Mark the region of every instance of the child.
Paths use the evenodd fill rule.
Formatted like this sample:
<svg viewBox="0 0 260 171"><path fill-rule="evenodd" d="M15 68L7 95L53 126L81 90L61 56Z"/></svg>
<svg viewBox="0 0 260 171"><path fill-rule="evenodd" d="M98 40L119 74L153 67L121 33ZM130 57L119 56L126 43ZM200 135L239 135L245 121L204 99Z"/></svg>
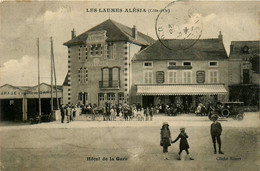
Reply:
<svg viewBox="0 0 260 171"><path fill-rule="evenodd" d="M164 159L166 160L170 159L168 157L168 146L171 146L171 134L169 128L169 126L167 122L164 122L161 129L161 138L160 145L163 146Z"/></svg>
<svg viewBox="0 0 260 171"><path fill-rule="evenodd" d="M180 147L179 145L180 150L178 154L179 154L177 159L180 160L181 160L181 154L183 150L185 150L187 154L188 155L189 155L190 160L194 160L190 155L188 149L189 149L189 145L187 140L188 136L185 131L185 128L180 128L180 133L177 138L173 141L171 142L174 143L177 141L179 140L177 139L181 139L180 142Z"/></svg>
<svg viewBox="0 0 260 171"><path fill-rule="evenodd" d="M144 121L144 110L145 109L141 108L141 121Z"/></svg>
<svg viewBox="0 0 260 171"><path fill-rule="evenodd" d="M216 154L216 140L217 138L217 142L219 146L219 154L224 154L221 150L221 138L220 138L222 131L222 127L220 123L218 121L217 123L218 117L217 115L214 115L211 117L213 122L211 125L211 130L210 130L212 138L214 149L214 154Z"/></svg>
<svg viewBox="0 0 260 171"><path fill-rule="evenodd" d="M110 120L114 121L116 117L116 114L114 108L112 107L110 111L111 115L110 114L111 119Z"/></svg>
<svg viewBox="0 0 260 171"><path fill-rule="evenodd" d="M141 112L139 108L137 112L137 118L139 122L141 119Z"/></svg>

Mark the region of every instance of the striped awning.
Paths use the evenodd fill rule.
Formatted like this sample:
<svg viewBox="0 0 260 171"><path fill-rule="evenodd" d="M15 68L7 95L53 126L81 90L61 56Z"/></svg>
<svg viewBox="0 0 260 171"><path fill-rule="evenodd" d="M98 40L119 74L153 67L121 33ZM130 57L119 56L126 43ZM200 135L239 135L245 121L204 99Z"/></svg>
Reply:
<svg viewBox="0 0 260 171"><path fill-rule="evenodd" d="M226 88L221 84L216 84L212 85L206 84L208 85L137 85L137 95L209 95L226 94L227 92Z"/></svg>

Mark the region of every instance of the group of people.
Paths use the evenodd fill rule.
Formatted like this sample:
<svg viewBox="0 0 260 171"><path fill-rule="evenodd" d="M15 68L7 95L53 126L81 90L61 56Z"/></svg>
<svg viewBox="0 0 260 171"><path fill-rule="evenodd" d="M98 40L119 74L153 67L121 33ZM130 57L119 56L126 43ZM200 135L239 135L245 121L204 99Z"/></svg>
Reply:
<svg viewBox="0 0 260 171"><path fill-rule="evenodd" d="M76 106L67 104L66 105L62 105L60 110L61 114L61 123L64 123L65 117L67 118L67 123L68 123L75 120L76 114Z"/></svg>
<svg viewBox="0 0 260 171"><path fill-rule="evenodd" d="M169 124L166 122L164 122L161 129L161 137L160 144L163 148L164 159L167 160L169 159L168 154L168 147L172 145L171 144L176 142L180 139L179 151L177 160L181 160L181 154L183 150L185 150L190 160L194 160L194 158L190 156L189 149L190 148L187 138L188 140L188 136L186 132L185 133L185 128L180 128L180 132L176 139L172 141L171 134L169 127ZM224 154L221 149L221 139L220 137L222 132L222 128L221 124L216 120L218 120L218 116L217 115L213 115L212 117L213 123L211 124L210 131L212 139L214 150L214 154L218 153L217 152L216 143L217 141L218 145L219 154Z"/></svg>
<svg viewBox="0 0 260 171"><path fill-rule="evenodd" d="M90 104L81 108L82 112L82 114L86 114L92 118L94 121L96 117L102 115L104 121L114 121L118 117L127 121L135 119L139 121L152 121L154 113L156 113L156 108L155 108L151 105L148 107L144 108L139 104L128 105L126 103L122 105L121 104L117 105L113 105L109 103L104 103L106 104L102 107L98 107L98 106L94 104L93 106Z"/></svg>

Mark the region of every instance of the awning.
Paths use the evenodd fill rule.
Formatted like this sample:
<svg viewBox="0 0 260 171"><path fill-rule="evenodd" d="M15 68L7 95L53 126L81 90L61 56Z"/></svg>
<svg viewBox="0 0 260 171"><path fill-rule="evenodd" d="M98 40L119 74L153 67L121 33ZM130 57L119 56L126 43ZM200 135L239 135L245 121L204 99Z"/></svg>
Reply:
<svg viewBox="0 0 260 171"><path fill-rule="evenodd" d="M210 95L225 94L228 92L227 91L224 86L225 85L220 84L210 85L206 84L208 85L137 85L137 95Z"/></svg>

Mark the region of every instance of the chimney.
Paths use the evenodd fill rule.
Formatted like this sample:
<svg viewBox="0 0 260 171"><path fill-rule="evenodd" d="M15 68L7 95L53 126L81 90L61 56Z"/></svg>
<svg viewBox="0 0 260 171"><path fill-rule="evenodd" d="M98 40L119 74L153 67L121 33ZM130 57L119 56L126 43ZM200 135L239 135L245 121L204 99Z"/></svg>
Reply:
<svg viewBox="0 0 260 171"><path fill-rule="evenodd" d="M218 38L221 42L223 40L223 36L220 30L219 33Z"/></svg>
<svg viewBox="0 0 260 171"><path fill-rule="evenodd" d="M71 32L71 39L75 38L76 37L76 33L73 27L73 30Z"/></svg>
<svg viewBox="0 0 260 171"><path fill-rule="evenodd" d="M135 39L137 39L137 30L135 25L133 25L132 32L132 37Z"/></svg>

